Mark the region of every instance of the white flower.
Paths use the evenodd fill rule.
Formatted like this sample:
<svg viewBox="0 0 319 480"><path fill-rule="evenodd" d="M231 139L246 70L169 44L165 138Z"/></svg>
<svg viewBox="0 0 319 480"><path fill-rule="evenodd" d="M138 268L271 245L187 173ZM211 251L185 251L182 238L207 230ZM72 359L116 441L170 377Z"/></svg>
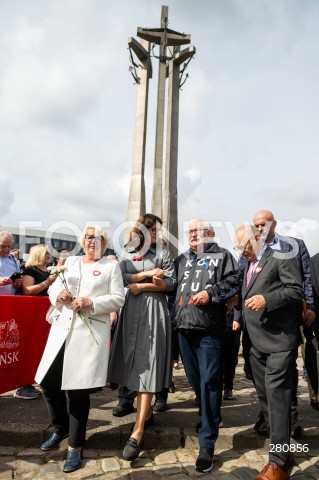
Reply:
<svg viewBox="0 0 319 480"><path fill-rule="evenodd" d="M47 267L47 270L49 270L50 274L57 275L59 275L61 273L63 274L68 271L68 269L65 265L59 266L58 265L56 266Z"/></svg>

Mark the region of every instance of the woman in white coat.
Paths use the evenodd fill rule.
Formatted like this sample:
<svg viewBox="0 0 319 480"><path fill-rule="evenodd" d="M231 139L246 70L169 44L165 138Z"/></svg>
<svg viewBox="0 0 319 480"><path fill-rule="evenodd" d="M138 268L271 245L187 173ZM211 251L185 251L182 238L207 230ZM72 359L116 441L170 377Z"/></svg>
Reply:
<svg viewBox="0 0 319 480"><path fill-rule="evenodd" d="M49 299L58 311L53 321L45 349L35 379L41 386L54 432L40 447L44 452L57 448L62 439L68 437L68 453L63 472L71 472L81 467L82 449L84 444L90 404L90 389L104 386L106 382L110 341L110 313L119 309L124 304L124 290L121 272L117 260L102 256L108 245L108 238L98 225L87 225L80 240L85 255L81 257L69 257L65 264L65 284L61 273L49 290ZM67 409L66 390L69 398L69 414Z"/></svg>

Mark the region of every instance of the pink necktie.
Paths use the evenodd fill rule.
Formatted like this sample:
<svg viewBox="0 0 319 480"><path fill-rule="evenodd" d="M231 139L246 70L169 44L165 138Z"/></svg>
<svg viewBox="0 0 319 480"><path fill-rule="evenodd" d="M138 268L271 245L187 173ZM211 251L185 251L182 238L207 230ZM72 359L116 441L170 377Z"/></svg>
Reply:
<svg viewBox="0 0 319 480"><path fill-rule="evenodd" d="M254 272L257 261L257 259L251 261L247 272L246 279L246 288L247 288L251 280L252 275Z"/></svg>

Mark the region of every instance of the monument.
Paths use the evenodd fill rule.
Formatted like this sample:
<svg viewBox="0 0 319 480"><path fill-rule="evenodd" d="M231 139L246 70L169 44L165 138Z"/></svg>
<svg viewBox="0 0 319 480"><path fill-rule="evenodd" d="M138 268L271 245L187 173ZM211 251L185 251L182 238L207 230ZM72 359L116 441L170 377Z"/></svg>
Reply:
<svg viewBox="0 0 319 480"><path fill-rule="evenodd" d="M188 63L195 53L195 47L190 47L180 50L183 45L190 44L192 36L177 32L168 28L168 6L162 6L160 28L137 28L137 36L141 39L140 43L130 36L128 41L132 65L130 69L137 85L137 98L134 141L132 173L127 212L127 221L135 221L142 214L146 212L145 188L144 177L149 81L152 77L152 70L151 55L159 60L156 119L156 129L153 186L151 212L163 219L164 226L169 233L166 235L173 258L178 254L176 242L178 235L177 171L178 163L179 94L181 83L181 77ZM167 89L166 127L167 125L166 138L165 175L164 191L163 185L164 133L165 121L166 91ZM158 57L152 54L155 46L159 46L159 53ZM135 63L132 52L136 55L139 63Z"/></svg>

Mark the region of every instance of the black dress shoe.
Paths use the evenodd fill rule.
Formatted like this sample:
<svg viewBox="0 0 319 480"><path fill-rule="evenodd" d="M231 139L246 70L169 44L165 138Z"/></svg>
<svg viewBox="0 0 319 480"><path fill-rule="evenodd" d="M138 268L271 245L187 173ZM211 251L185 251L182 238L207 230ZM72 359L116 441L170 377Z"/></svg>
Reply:
<svg viewBox="0 0 319 480"><path fill-rule="evenodd" d="M81 468L82 464L82 458L81 451L73 449L72 450L68 450L67 458L63 468L63 472L68 473L75 471Z"/></svg>
<svg viewBox="0 0 319 480"><path fill-rule="evenodd" d="M129 404L122 405L118 404L117 406L113 408L112 415L118 417L120 417L128 415L134 412L134 408L133 405Z"/></svg>
<svg viewBox="0 0 319 480"><path fill-rule="evenodd" d="M124 448L123 453L123 459L128 461L132 461L138 458L140 452L143 444L143 437L139 443L138 444L136 439L132 437L130 437Z"/></svg>
<svg viewBox="0 0 319 480"><path fill-rule="evenodd" d="M157 398L153 406L153 410L156 412L163 412L167 410L167 402L165 400L161 398Z"/></svg>
<svg viewBox="0 0 319 480"><path fill-rule="evenodd" d="M69 434L67 433L61 434L57 433L53 433L49 438L49 439L44 442L40 447L41 450L44 451L49 451L58 448L59 445L61 441L69 436Z"/></svg>

